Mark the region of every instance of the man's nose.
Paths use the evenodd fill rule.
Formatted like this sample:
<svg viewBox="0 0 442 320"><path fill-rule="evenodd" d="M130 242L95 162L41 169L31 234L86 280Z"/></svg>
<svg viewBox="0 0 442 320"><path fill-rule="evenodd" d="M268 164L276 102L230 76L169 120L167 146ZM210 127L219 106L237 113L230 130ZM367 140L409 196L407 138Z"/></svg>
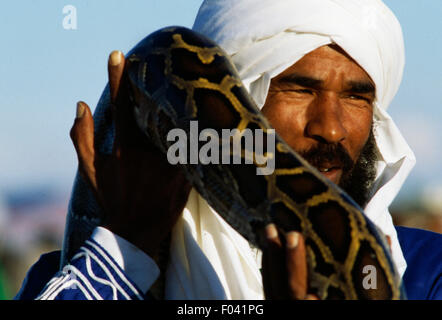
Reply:
<svg viewBox="0 0 442 320"><path fill-rule="evenodd" d="M307 136L320 142L335 144L341 142L346 138L348 133L343 124L342 119L343 111L337 96L333 94L328 94L316 98L314 103L309 107L310 109L308 113L308 121L305 129L305 133Z"/></svg>

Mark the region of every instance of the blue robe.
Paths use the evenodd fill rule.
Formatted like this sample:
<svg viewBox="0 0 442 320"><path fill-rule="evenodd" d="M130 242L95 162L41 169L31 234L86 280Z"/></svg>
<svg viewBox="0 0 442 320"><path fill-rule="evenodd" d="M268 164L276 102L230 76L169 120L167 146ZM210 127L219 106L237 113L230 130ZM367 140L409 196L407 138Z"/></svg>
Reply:
<svg viewBox="0 0 442 320"><path fill-rule="evenodd" d="M71 261L69 267L59 272L60 250L42 255L37 263L32 266L27 275L20 290L14 299L62 299L66 300L89 299L150 299L150 295L143 292L131 281L108 253L96 241L89 239ZM409 300L442 300L442 234L412 228L396 227L400 244L408 265L403 278L404 286Z"/></svg>
<svg viewBox="0 0 442 320"><path fill-rule="evenodd" d="M399 241L407 264L407 268L403 277L404 284L408 299L417 300L442 300L442 234L419 229L403 227L396 227Z"/></svg>
<svg viewBox="0 0 442 320"><path fill-rule="evenodd" d="M56 251L42 255L37 263L32 266L28 273L20 290L15 299L28 300L34 299L43 300L144 300L147 296L139 289L135 283L131 281L117 263L102 246L92 239L88 239L85 243L74 256L66 267L59 271L60 256L62 252Z"/></svg>

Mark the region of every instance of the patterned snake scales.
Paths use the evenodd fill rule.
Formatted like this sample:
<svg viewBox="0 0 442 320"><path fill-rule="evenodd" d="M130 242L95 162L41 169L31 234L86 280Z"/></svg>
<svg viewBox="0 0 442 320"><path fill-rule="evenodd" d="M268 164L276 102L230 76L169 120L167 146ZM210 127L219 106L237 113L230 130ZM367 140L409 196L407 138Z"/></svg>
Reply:
<svg viewBox="0 0 442 320"><path fill-rule="evenodd" d="M276 134L274 157L276 169L270 175L256 175L257 164L194 164L182 165L188 179L196 189L219 214L235 229L253 244L262 248L263 241L257 235L257 229L272 221L283 231L299 230L305 238L309 278L309 291L318 295L320 299L400 299L405 297L398 274L392 261L384 236L366 217L352 199L298 155ZM265 136L270 133L271 127L249 96L226 53L212 41L190 30L180 27L170 27L159 30L144 39L126 56L127 85L136 121L141 129L165 154L172 143L166 140L167 133L174 128L181 128L189 134L190 120L198 120L199 131L210 127L220 133L222 129L261 129ZM92 193L81 177L77 174L68 211L61 265L66 263L89 235L95 226L100 224L104 214L95 201ZM112 153L113 125L110 108L109 88L106 87L94 114L95 130L95 143L100 153L107 154ZM376 273L376 288L364 289L365 266L373 266ZM247 150L242 149L240 157L245 157Z"/></svg>

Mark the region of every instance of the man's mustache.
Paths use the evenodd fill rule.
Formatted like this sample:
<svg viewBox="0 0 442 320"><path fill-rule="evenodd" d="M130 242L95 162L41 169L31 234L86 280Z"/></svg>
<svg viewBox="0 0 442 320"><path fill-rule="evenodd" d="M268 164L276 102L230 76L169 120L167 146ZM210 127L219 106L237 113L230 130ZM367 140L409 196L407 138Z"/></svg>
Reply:
<svg viewBox="0 0 442 320"><path fill-rule="evenodd" d="M329 144L320 142L308 150L297 152L313 166L317 168L323 168L327 166L338 167L342 169L344 173L349 171L353 169L355 163L352 159L349 154L346 150L340 143L336 144Z"/></svg>

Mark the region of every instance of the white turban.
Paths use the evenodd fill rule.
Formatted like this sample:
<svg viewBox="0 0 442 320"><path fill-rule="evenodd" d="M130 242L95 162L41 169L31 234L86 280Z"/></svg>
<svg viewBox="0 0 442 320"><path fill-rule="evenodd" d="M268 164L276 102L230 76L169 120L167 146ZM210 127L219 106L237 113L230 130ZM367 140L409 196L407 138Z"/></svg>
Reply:
<svg viewBox="0 0 442 320"><path fill-rule="evenodd" d="M376 99L374 105L374 134L379 154L377 165L377 174L370 200L365 209L366 214L392 241L393 259L401 275L405 271L406 263L402 253L388 208L414 165L415 157L386 110L398 90L402 77L405 58L402 31L399 23L393 13L379 0L206 0L202 4L192 29L209 37L221 46L232 58L242 80L259 107L265 102L271 79L296 62L306 54L324 45L335 43L343 49L369 74L376 86ZM166 285L166 295L170 298L214 298L257 299L262 298L262 285L259 273L259 262L245 240L216 214L199 195L192 193L182 218L175 228L172 237L171 258Z"/></svg>

